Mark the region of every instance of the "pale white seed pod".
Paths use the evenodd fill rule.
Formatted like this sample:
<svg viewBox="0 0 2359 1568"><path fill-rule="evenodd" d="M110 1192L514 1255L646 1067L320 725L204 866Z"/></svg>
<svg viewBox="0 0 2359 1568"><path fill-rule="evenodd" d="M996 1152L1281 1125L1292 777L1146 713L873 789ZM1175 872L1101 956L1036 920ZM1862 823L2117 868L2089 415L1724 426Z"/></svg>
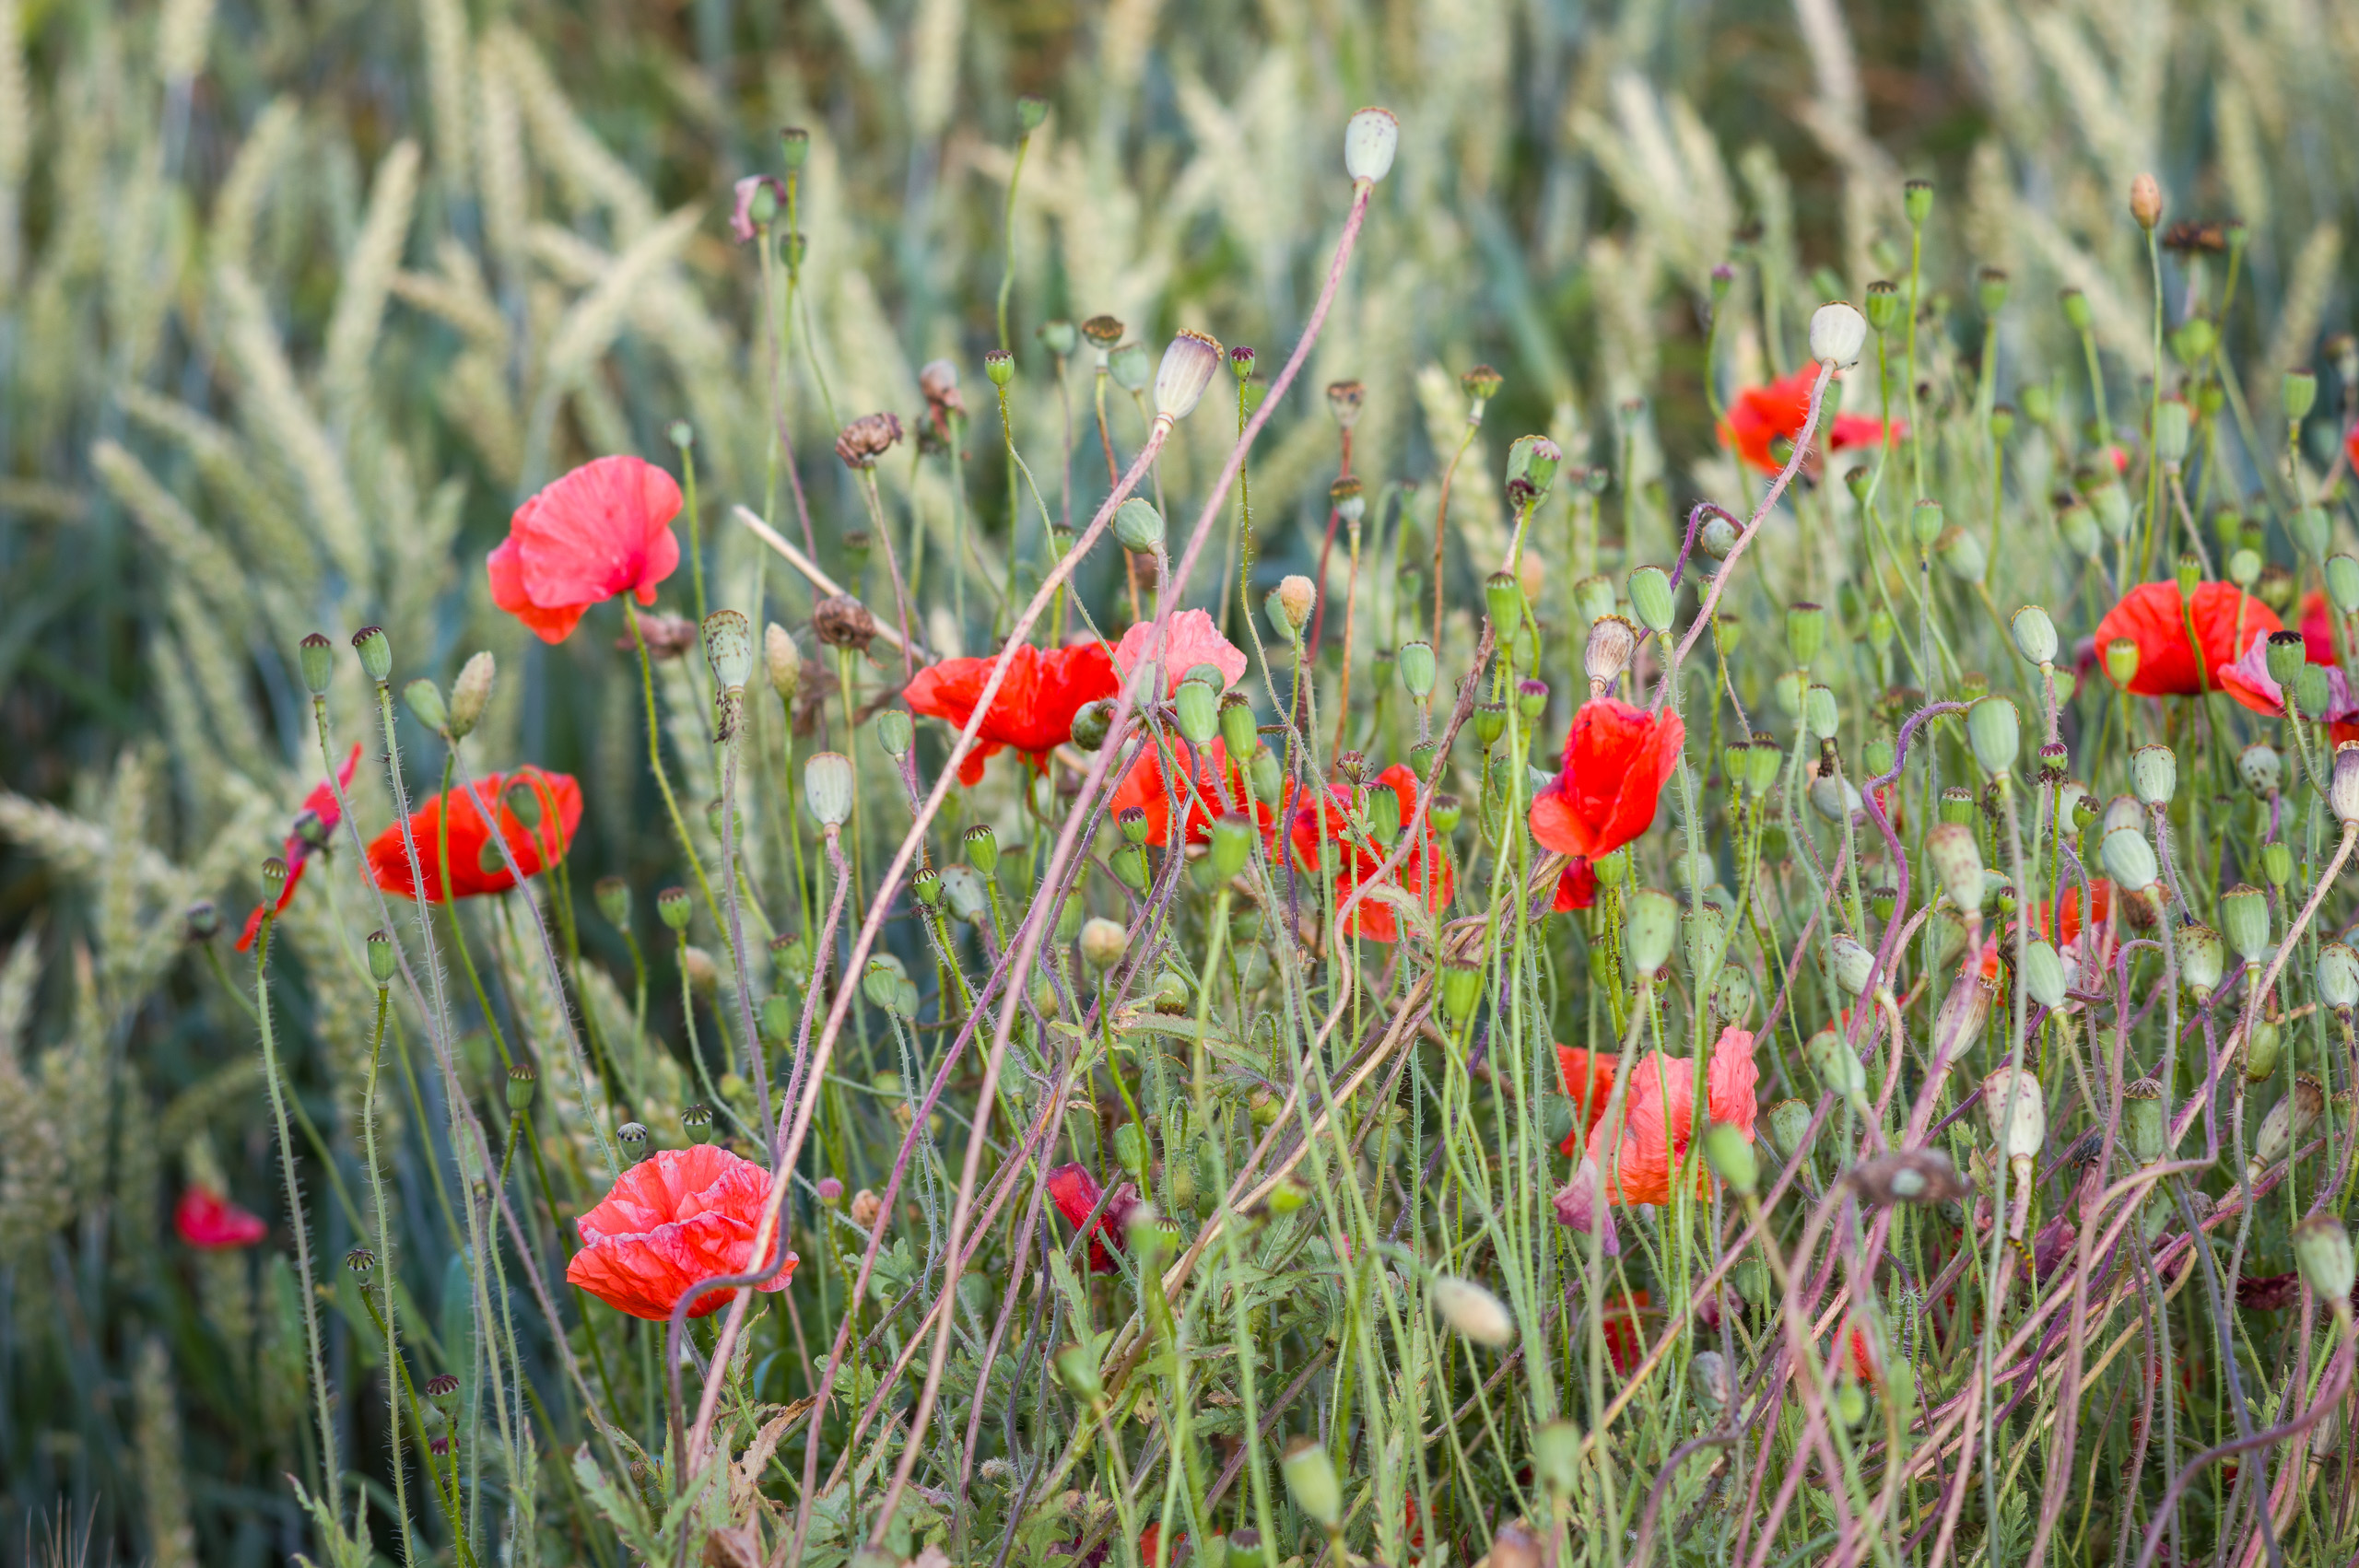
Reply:
<svg viewBox="0 0 2359 1568"><path fill-rule="evenodd" d="M1183 329L1171 340L1160 362L1154 382L1154 399L1157 418L1175 421L1185 418L1197 405L1224 358L1221 345L1208 334Z"/></svg>
<svg viewBox="0 0 2359 1568"><path fill-rule="evenodd" d="M839 753L827 752L814 755L805 766L805 801L814 817L826 826L839 827L851 814L853 790L852 767L850 760Z"/></svg>
<svg viewBox="0 0 2359 1568"><path fill-rule="evenodd" d="M1809 323L1809 345L1813 359L1823 365L1830 365L1840 370L1859 361L1867 337L1867 323L1860 312L1846 301L1831 301L1816 309Z"/></svg>
<svg viewBox="0 0 2359 1568"><path fill-rule="evenodd" d="M1381 181L1391 167L1399 142L1398 120L1389 110L1370 106L1356 112L1347 123L1344 155L1347 171L1355 181Z"/></svg>

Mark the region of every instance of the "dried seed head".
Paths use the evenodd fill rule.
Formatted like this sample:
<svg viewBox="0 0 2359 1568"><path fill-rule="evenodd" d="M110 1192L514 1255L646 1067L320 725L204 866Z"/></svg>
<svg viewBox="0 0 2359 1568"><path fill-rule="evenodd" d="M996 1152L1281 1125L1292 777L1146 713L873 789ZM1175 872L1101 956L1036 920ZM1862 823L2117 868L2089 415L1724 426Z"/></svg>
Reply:
<svg viewBox="0 0 2359 1568"><path fill-rule="evenodd" d="M1461 378L1461 389L1470 399L1477 404L1485 404L1496 395L1504 381L1502 374L1489 364L1477 364L1462 373Z"/></svg>
<svg viewBox="0 0 2359 1568"><path fill-rule="evenodd" d="M1121 320L1103 314L1086 319L1080 325L1081 335L1102 356L1109 352L1121 342L1125 329Z"/></svg>
<svg viewBox="0 0 2359 1568"><path fill-rule="evenodd" d="M814 631L820 643L829 647L849 649L856 653L864 653L877 633L874 616L860 601L850 595L836 595L819 601L814 609Z"/></svg>
<svg viewBox="0 0 2359 1568"><path fill-rule="evenodd" d="M1198 404L1221 360L1221 345L1208 334L1183 328L1168 345L1154 379L1154 401L1157 418L1176 421L1187 417Z"/></svg>
<svg viewBox="0 0 2359 1568"><path fill-rule="evenodd" d="M883 1211L882 1199L873 1190L863 1188L854 1194L849 1209L850 1218L862 1231L874 1235Z"/></svg>
<svg viewBox="0 0 2359 1568"><path fill-rule="evenodd" d="M1356 380L1344 380L1330 383L1326 389L1326 399L1331 414L1340 427L1348 430L1356 426L1364 408L1366 391L1364 383Z"/></svg>
<svg viewBox="0 0 2359 1568"><path fill-rule="evenodd" d="M871 468L881 456L902 439L903 428L898 416L888 410L858 417L844 427L835 444L836 453L848 468L862 470Z"/></svg>
<svg viewBox="0 0 2359 1568"><path fill-rule="evenodd" d="M944 423L948 415L966 412L959 389L957 367L950 359L939 358L923 365L919 373L919 387L937 425Z"/></svg>

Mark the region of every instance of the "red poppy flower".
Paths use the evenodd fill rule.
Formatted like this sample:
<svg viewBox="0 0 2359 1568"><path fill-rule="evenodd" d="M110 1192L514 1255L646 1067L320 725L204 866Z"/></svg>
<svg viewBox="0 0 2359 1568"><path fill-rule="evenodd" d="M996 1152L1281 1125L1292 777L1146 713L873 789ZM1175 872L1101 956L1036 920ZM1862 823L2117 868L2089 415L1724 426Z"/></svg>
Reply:
<svg viewBox="0 0 2359 1568"><path fill-rule="evenodd" d="M1105 1193L1099 1183L1085 1165L1075 1163L1053 1168L1047 1175L1048 1194L1067 1223L1078 1228L1086 1222ZM1111 1272L1116 1268L1106 1247L1125 1250L1124 1228L1138 1200L1131 1183L1124 1182L1113 1191L1092 1231L1089 1248L1090 1272Z"/></svg>
<svg viewBox="0 0 2359 1568"><path fill-rule="evenodd" d="M1575 1126L1560 1145L1560 1153L1568 1156L1578 1154L1588 1137L1606 1112L1618 1066L1618 1057L1610 1053L1596 1053L1558 1044L1555 1047L1564 1092L1574 1106Z"/></svg>
<svg viewBox="0 0 2359 1568"><path fill-rule="evenodd" d="M1180 785L1181 804L1186 813L1186 838L1191 843L1209 840L1212 823L1221 805L1220 781L1226 781L1230 806L1242 810L1247 800L1242 769L1229 764L1224 742L1217 737L1194 756L1195 788L1192 796ZM1150 744L1143 748L1110 798L1109 810L1115 813L1135 805L1145 813L1148 843L1168 848L1171 836L1172 803L1159 748ZM1269 803L1256 802L1252 809L1257 827L1266 831L1273 813ZM1184 774L1190 748L1174 743L1174 761Z"/></svg>
<svg viewBox="0 0 2359 1568"><path fill-rule="evenodd" d="M1847 1338L1852 1369L1859 1382L1872 1390L1881 1389L1883 1382L1880 1363L1872 1341L1863 1324L1854 1321L1848 1328Z"/></svg>
<svg viewBox="0 0 2359 1568"><path fill-rule="evenodd" d="M1350 790L1343 785L1329 785L1323 802L1318 795L1291 807L1289 837L1298 865L1309 871L1320 866L1321 836L1338 846L1339 863L1333 890L1339 905L1364 883L1375 877L1391 851L1390 846L1380 848L1350 823ZM1447 908L1455 887L1444 848L1427 822L1422 846L1410 848L1390 881L1418 897L1430 913ZM1344 933L1385 943L1400 940L1399 924L1391 905L1373 896L1361 900L1344 922ZM1414 809L1419 782L1413 768L1397 763L1379 774L1372 789L1390 789L1399 802L1401 821L1405 824Z"/></svg>
<svg viewBox="0 0 2359 1568"><path fill-rule="evenodd" d="M1151 1521L1143 1528L1139 1539L1139 1562L1147 1568L1156 1568L1157 1551L1161 1542L1161 1527L1159 1521ZM1171 1550L1173 1556L1166 1561L1176 1561L1179 1548L1186 1543L1188 1538L1185 1530L1175 1533Z"/></svg>
<svg viewBox="0 0 2359 1568"><path fill-rule="evenodd" d="M1639 1317L1650 1305L1650 1293L1644 1289L1633 1291L1608 1306L1603 1315L1602 1328L1611 1364L1617 1373L1627 1374L1634 1371L1643 1358L1646 1350L1639 1326Z"/></svg>
<svg viewBox="0 0 2359 1568"><path fill-rule="evenodd" d="M2306 662L2330 666L2338 664L2331 614L2326 595L2322 591L2313 590L2303 600L2299 629L2304 639Z"/></svg>
<svg viewBox="0 0 2359 1568"><path fill-rule="evenodd" d="M656 587L676 568L681 552L669 525L683 503L680 489L668 473L634 456L621 455L599 458L558 478L518 508L511 519L510 535L487 559L493 603L514 614L546 643L562 642L590 606L624 592L634 592L642 605L654 603Z"/></svg>
<svg viewBox="0 0 2359 1568"><path fill-rule="evenodd" d="M583 1245L568 1265L567 1281L619 1311L642 1319L665 1320L685 1293L709 1278L750 1272L777 1259L780 1246L775 1235L762 1264L753 1262L754 1245L772 1193L772 1176L758 1164L710 1143L661 1152L626 1169L601 1202L576 1222ZM704 1316L725 1305L733 1291L709 1290L692 1305L688 1316ZM784 1269L757 1289L770 1293L786 1288L799 1258L788 1252Z"/></svg>
<svg viewBox="0 0 2359 1568"><path fill-rule="evenodd" d="M1807 417L1811 388L1816 375L1816 366L1808 366L1764 387L1742 389L1719 427L1720 439L1758 470L1774 475L1784 466L1771 451L1778 440L1791 441L1799 436ZM1873 416L1836 413L1830 418L1822 405L1823 445L1831 451L1907 439L1905 421L1885 422ZM1832 402L1835 389L1830 387L1827 401Z"/></svg>
<svg viewBox="0 0 2359 1568"><path fill-rule="evenodd" d="M1597 883L1592 862L1586 857L1573 856L1561 875L1552 903L1554 912L1568 912L1590 908L1594 906Z"/></svg>
<svg viewBox="0 0 2359 1568"><path fill-rule="evenodd" d="M522 875L532 877L565 856L582 815L581 793L575 778L528 766L509 775L492 774L477 781L473 801L463 788L427 801L408 818L408 828L428 879L429 902L502 892L516 884L492 839L489 805L496 801L500 831ZM417 895L401 824L381 832L367 848L372 875L382 890L414 900ZM448 868L438 867L444 810L450 810Z"/></svg>
<svg viewBox="0 0 2359 1568"><path fill-rule="evenodd" d="M1625 1094L1618 1148L1607 1147L1608 1123L1602 1120L1590 1130L1588 1153L1606 1177L1610 1198L1626 1204L1668 1202L1673 1167L1686 1153L1694 1128L1694 1066L1692 1059L1665 1059L1660 1051L1648 1053L1633 1071ZM1753 1034L1732 1027L1724 1028L1713 1046L1705 1074L1707 1119L1735 1126L1750 1142L1755 1137L1757 1072L1752 1055ZM1699 1165L1696 1175L1700 1191L1707 1173Z"/></svg>
<svg viewBox="0 0 2359 1568"><path fill-rule="evenodd" d="M1546 848L1594 860L1641 836L1652 823L1661 789L1672 772L1684 743L1684 723L1676 715L1649 713L1614 698L1594 698L1576 711L1564 750L1562 771L1533 802L1529 821L1535 839Z"/></svg>
<svg viewBox="0 0 2359 1568"><path fill-rule="evenodd" d="M182 1242L203 1251L248 1247L263 1240L268 1230L263 1219L207 1188L193 1186L183 1192L174 1210L174 1226Z"/></svg>
<svg viewBox="0 0 2359 1568"><path fill-rule="evenodd" d="M1005 746L1025 754L1036 767L1045 767L1046 754L1070 739L1074 713L1089 703L1115 696L1120 686L1111 659L1103 644L1094 642L1044 651L1029 644L1017 644L1003 678L979 729L977 743L961 764L960 780L968 787L980 782L986 759ZM905 700L913 712L936 718L962 729L975 711L996 656L948 659L918 673L905 690Z"/></svg>
<svg viewBox="0 0 2359 1568"><path fill-rule="evenodd" d="M2359 470L2359 426L2355 426L2346 437L2345 451L2353 470Z"/></svg>
<svg viewBox="0 0 2359 1568"><path fill-rule="evenodd" d="M2282 716L2285 709L2284 691L2267 668L2268 640L2259 638L2249 645L2236 661L2220 666L2213 673L2216 684L2242 706L2271 717ZM2325 713L2332 744L2359 738L2359 707L2344 672L2330 661L2308 660L2309 643L2305 633L2306 661L2321 663L2325 673L2327 696Z"/></svg>
<svg viewBox="0 0 2359 1568"><path fill-rule="evenodd" d="M2234 664L2246 647L2283 628L2281 621L2264 603L2225 582L2199 583L2191 598L2191 619L2203 659L2200 667L2190 648L2179 590L2175 582L2160 581L2137 585L2107 614L2096 627L2095 648L2100 660L2115 641L2127 638L2139 648L2139 665L2127 688L2134 696L2192 696L2221 685L2215 673L2221 666Z"/></svg>
<svg viewBox="0 0 2359 1568"><path fill-rule="evenodd" d="M308 860L316 847L323 848L342 819L336 798L338 788L349 788L361 751L361 745L356 743L339 770L335 787L323 780L308 793L282 850L288 875L271 914L282 914L294 895ZM250 915L235 945L239 952L249 951L257 939L264 912L259 905Z"/></svg>
<svg viewBox="0 0 2359 1568"><path fill-rule="evenodd" d="M1211 615L1199 608L1174 613L1168 628L1168 642L1162 658L1168 695L1180 685L1189 671L1200 664L1214 664L1222 673L1224 687L1234 685L1248 671L1248 657L1222 636ZM1114 649L1114 661L1124 678L1153 654L1156 623L1151 619L1132 626Z"/></svg>

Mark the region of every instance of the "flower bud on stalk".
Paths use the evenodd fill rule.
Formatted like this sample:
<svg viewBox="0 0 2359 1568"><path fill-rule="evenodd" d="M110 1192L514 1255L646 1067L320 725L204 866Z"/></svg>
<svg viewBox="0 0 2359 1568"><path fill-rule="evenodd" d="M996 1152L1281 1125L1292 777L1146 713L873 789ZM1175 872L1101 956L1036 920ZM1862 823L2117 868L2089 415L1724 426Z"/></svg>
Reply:
<svg viewBox="0 0 2359 1568"><path fill-rule="evenodd" d="M1440 1276L1434 1281L1431 1289L1433 1304L1447 1324L1464 1338L1489 1348L1501 1348L1513 1342L1517 1336L1515 1322L1506 1305L1482 1284L1452 1276Z"/></svg>
<svg viewBox="0 0 2359 1568"><path fill-rule="evenodd" d="M1995 1000L1996 983L1983 976L1978 965L1969 965L1953 982L1937 1012L1933 1036L1937 1067L1944 1071L1981 1036Z"/></svg>
<svg viewBox="0 0 2359 1568"><path fill-rule="evenodd" d="M1858 361L1864 345L1868 328L1865 319L1848 302L1836 301L1819 306L1811 318L1808 335L1811 356L1816 362L1841 369Z"/></svg>
<svg viewBox="0 0 2359 1568"><path fill-rule="evenodd" d="M1216 340L1203 333L1182 329L1168 345L1154 380L1154 401L1158 420L1178 421L1191 413L1211 383L1213 374L1222 362L1223 351Z"/></svg>
<svg viewBox="0 0 2359 1568"><path fill-rule="evenodd" d="M2165 1146L2165 1108L2162 1085L2153 1078L2141 1078L2125 1086L2121 1104L2122 1137L2133 1158L2142 1165L2154 1164L2164 1156Z"/></svg>
<svg viewBox="0 0 2359 1568"><path fill-rule="evenodd" d="M1675 609L1673 592L1667 574L1659 567L1645 566L1631 573L1628 585L1632 608L1640 624L1651 632L1663 633L1672 627Z"/></svg>
<svg viewBox="0 0 2359 1568"><path fill-rule="evenodd" d="M1969 708L1967 717L1968 738L1973 754L1987 776L1996 778L2010 773L2020 748L2020 720L2013 701L1996 695L1978 698Z"/></svg>
<svg viewBox="0 0 2359 1568"><path fill-rule="evenodd" d="M1805 1058L1824 1090L1842 1095L1857 1111L1866 1109L1866 1080L1864 1064L1850 1045L1833 1027L1820 1029L1805 1045Z"/></svg>
<svg viewBox="0 0 2359 1568"><path fill-rule="evenodd" d="M1400 134L1398 121L1390 111L1377 106L1358 110L1347 122L1344 152L1345 170L1354 181L1381 181L1388 173L1396 154Z"/></svg>
<svg viewBox="0 0 2359 1568"><path fill-rule="evenodd" d="M1625 909L1625 942L1631 968L1640 978L1651 980L1660 974L1668 960L1677 936L1678 905L1671 895L1649 887L1633 894Z"/></svg>
<svg viewBox="0 0 2359 1568"><path fill-rule="evenodd" d="M839 828L851 815L853 782L852 768L849 759L835 752L816 753L805 765L805 802L814 817L826 828Z"/></svg>
<svg viewBox="0 0 2359 1568"><path fill-rule="evenodd" d="M1982 1087L1982 1107L1999 1153L2008 1160L2014 1187L2014 1210L2008 1219L2008 1234L2020 1241L2030 1198L2034 1161L2044 1144L2046 1115L2044 1096L2039 1083L2029 1069L2005 1066L1987 1077Z"/></svg>
<svg viewBox="0 0 2359 1568"><path fill-rule="evenodd" d="M800 685L802 664L800 651L792 636L781 625L772 622L766 626L764 637L764 655L767 676L781 702L791 705Z"/></svg>
<svg viewBox="0 0 2359 1568"><path fill-rule="evenodd" d="M352 640L368 677L381 688L389 683L392 659L389 640L381 627L369 626L355 635Z"/></svg>
<svg viewBox="0 0 2359 1568"><path fill-rule="evenodd" d="M2142 894L2154 885L2159 872L2154 849L2142 832L2134 827L2115 827L2105 836L2100 853L2107 873L2118 886L2129 892Z"/></svg>
<svg viewBox="0 0 2359 1568"><path fill-rule="evenodd" d="M299 665L307 687L314 697L324 696L332 684L334 664L333 643L325 635L315 632L303 637L299 645Z"/></svg>
<svg viewBox="0 0 2359 1568"><path fill-rule="evenodd" d="M2340 1318L2348 1318L2354 1282L2354 1252L2351 1237L2341 1218L2322 1212L2304 1220L2294 1228L2292 1241L2298 1270L2306 1286Z"/></svg>
<svg viewBox="0 0 2359 1568"><path fill-rule="evenodd" d="M2206 1003L2216 990L2224 975L2226 948L2218 931L2201 924L2181 928L2177 936L2180 978L2199 1006Z"/></svg>
<svg viewBox="0 0 2359 1568"><path fill-rule="evenodd" d="M1951 903L1963 913L1970 915L1981 910L1986 887L1985 870L1975 832L1970 826L1944 820L1927 831L1926 854Z"/></svg>

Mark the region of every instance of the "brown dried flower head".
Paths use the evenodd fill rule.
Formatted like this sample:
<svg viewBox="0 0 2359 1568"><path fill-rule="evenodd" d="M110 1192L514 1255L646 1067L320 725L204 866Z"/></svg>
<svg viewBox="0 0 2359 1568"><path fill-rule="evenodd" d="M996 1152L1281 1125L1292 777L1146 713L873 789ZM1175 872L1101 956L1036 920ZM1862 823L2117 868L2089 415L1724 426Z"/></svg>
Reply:
<svg viewBox="0 0 2359 1568"><path fill-rule="evenodd" d="M684 617L664 614L644 614L640 616L640 633L645 642L650 658L659 661L680 658L700 644L700 633L696 623ZM616 638L616 647L620 651L634 651L636 645L631 636L626 634Z"/></svg>
<svg viewBox="0 0 2359 1568"><path fill-rule="evenodd" d="M945 357L928 362L919 372L919 386L936 426L941 427L951 414L964 415L965 409L958 384L958 371L954 362Z"/></svg>
<svg viewBox="0 0 2359 1568"><path fill-rule="evenodd" d="M1124 325L1120 320L1109 315L1102 314L1086 319L1081 325L1082 336L1101 354L1113 349L1121 340L1125 330Z"/></svg>
<svg viewBox="0 0 2359 1568"><path fill-rule="evenodd" d="M1340 427L1349 431L1358 422L1364 408L1366 391L1364 383L1355 379L1330 383L1326 390L1326 395L1331 413Z"/></svg>
<svg viewBox="0 0 2359 1568"><path fill-rule="evenodd" d="M850 468L861 470L872 467L878 459L902 438L903 427L897 415L887 411L865 415L846 426L839 437L835 449L839 459Z"/></svg>
<svg viewBox="0 0 2359 1568"><path fill-rule="evenodd" d="M849 595L836 595L819 601L814 608L814 633L822 645L864 653L876 634L876 626L871 612L857 599Z"/></svg>

